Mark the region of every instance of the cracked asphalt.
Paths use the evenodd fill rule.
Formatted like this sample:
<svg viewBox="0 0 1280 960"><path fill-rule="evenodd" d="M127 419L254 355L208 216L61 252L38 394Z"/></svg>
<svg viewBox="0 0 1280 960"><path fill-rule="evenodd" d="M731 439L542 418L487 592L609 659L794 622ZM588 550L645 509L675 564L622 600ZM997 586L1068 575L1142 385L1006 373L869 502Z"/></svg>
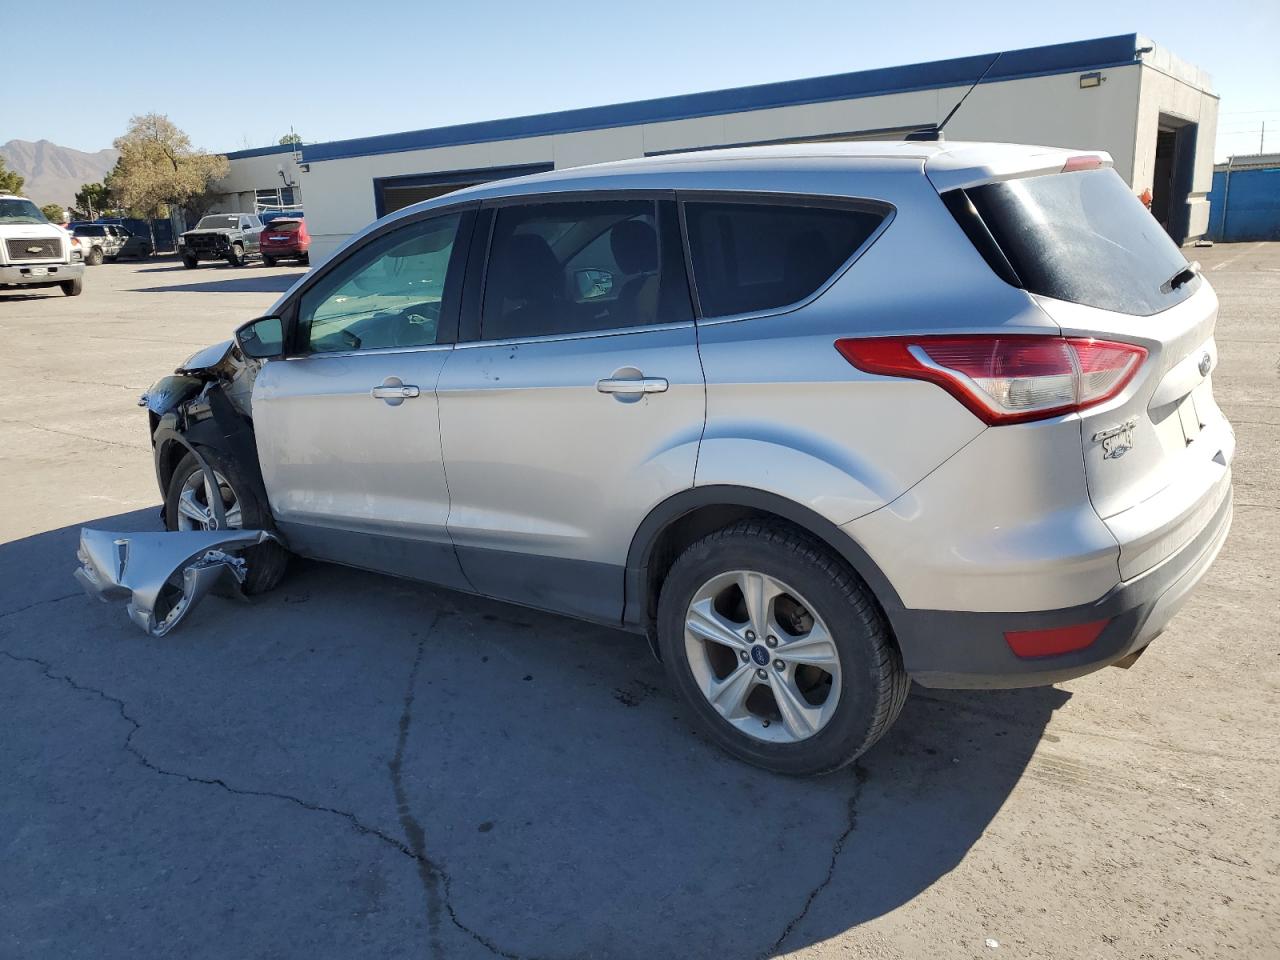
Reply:
<svg viewBox="0 0 1280 960"><path fill-rule="evenodd" d="M122 608L85 599L70 577L78 528L157 529L158 503L139 392L185 357L265 309L297 274L296 268L182 268L169 261L90 268L80 299L0 292L0 958L637 958L1280 957L1280 678L1276 612L1280 530L1280 244L1237 244L1195 251L1222 299L1216 395L1238 430L1235 528L1214 569L1169 630L1135 666L1033 691L913 693L896 728L854 768L818 781L783 780L734 762L697 737L641 642L623 633L334 566L298 562L280 589L249 604L210 597L173 636L155 641L129 624Z"/></svg>

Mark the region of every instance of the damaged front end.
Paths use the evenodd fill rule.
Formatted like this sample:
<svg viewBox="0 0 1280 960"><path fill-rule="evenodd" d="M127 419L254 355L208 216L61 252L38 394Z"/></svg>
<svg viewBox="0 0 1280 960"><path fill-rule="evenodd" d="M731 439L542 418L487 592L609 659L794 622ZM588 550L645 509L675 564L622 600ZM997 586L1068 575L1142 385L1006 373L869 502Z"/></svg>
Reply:
<svg viewBox="0 0 1280 960"><path fill-rule="evenodd" d="M74 576L88 594L103 601L126 600L130 619L149 634L161 638L177 626L207 593L218 588L239 596L248 570L247 560L230 552L279 539L266 530L230 530L120 533L82 528L77 557L81 565Z"/></svg>

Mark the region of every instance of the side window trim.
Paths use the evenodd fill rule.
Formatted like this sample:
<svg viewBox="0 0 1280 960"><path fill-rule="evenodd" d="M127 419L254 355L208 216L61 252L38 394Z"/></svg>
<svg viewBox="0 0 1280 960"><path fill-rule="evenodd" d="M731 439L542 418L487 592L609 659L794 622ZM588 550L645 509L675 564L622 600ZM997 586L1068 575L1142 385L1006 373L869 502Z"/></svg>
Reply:
<svg viewBox="0 0 1280 960"><path fill-rule="evenodd" d="M681 235L684 247L686 268L697 324L705 325L735 322L762 317L779 316L801 309L821 296L843 276L884 233L896 217L897 208L890 202L869 198L828 195L780 193L759 191L697 189L676 191ZM706 317L698 293L686 212L687 203L700 201L841 209L882 215L880 223L835 271L809 295L797 301L774 308Z"/></svg>
<svg viewBox="0 0 1280 960"><path fill-rule="evenodd" d="M489 198L481 201L465 283L458 346L466 346L583 339L676 328L694 324L693 289L676 190L668 188L647 189L564 190ZM689 299L687 318L659 323L486 340L482 339L482 313L497 211L505 207L543 204L646 199L654 201L658 232L660 270L665 273L668 268L666 257L678 248L684 256L672 266L683 274L683 287Z"/></svg>
<svg viewBox="0 0 1280 960"><path fill-rule="evenodd" d="M379 241L390 233L441 216L457 215L461 217L455 244L455 254L451 256L449 271L446 277L446 291L453 285L455 263L460 268L470 259L462 257L461 252L469 254L474 232L478 202L469 202L429 209L413 216L394 220L367 235L356 245L331 258L307 276L302 286L295 291L279 312L286 320L287 327L286 342L290 345L285 359L328 356L346 356L350 354L339 352L312 352L307 347L299 321L299 309L302 298L315 286L368 246ZM458 330L459 297L454 297L447 311L442 313L437 330L437 340L433 347L447 346L456 342ZM459 275L458 279L460 286L464 278ZM400 348L408 350L429 348Z"/></svg>

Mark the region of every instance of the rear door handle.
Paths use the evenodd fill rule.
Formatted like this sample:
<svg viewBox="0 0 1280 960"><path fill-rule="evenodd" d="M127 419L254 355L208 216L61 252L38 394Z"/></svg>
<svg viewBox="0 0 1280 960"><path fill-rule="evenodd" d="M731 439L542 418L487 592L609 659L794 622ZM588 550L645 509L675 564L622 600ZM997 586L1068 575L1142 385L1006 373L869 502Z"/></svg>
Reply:
<svg viewBox="0 0 1280 960"><path fill-rule="evenodd" d="M608 378L597 380L596 389L601 393L614 394L635 395L664 392L668 390L670 384L666 378L641 377L643 378Z"/></svg>

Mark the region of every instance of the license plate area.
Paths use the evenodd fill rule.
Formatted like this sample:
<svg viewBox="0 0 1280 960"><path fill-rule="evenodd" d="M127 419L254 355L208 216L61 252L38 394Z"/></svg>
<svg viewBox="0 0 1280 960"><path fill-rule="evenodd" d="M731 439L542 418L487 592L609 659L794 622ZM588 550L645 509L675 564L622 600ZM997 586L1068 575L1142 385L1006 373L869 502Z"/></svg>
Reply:
<svg viewBox="0 0 1280 960"><path fill-rule="evenodd" d="M1185 442L1188 446L1198 437L1203 427L1193 394L1189 394L1178 402L1177 413L1181 426Z"/></svg>
<svg viewBox="0 0 1280 960"><path fill-rule="evenodd" d="M28 275L32 277L44 277L48 275L48 269L44 267L33 267L28 270Z"/></svg>

